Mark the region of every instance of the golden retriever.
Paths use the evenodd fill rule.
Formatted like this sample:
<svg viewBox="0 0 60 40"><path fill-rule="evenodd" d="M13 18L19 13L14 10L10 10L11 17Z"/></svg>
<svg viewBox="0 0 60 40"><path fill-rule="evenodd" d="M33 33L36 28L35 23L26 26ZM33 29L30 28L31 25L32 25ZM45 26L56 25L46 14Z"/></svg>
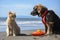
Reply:
<svg viewBox="0 0 60 40"><path fill-rule="evenodd" d="M7 36L13 35L11 36L18 36L16 35L20 34L20 29L17 24L15 20L16 18L16 14L11 12L9 12L8 15L6 22L7 28L6 30Z"/></svg>

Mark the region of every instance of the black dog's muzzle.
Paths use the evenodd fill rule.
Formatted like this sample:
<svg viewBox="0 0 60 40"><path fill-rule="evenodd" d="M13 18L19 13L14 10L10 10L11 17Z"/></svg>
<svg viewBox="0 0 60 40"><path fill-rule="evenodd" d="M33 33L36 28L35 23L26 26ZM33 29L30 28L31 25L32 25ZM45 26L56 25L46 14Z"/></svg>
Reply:
<svg viewBox="0 0 60 40"><path fill-rule="evenodd" d="M33 16L39 15L37 13L37 9L33 8L33 12L32 10L31 14Z"/></svg>
<svg viewBox="0 0 60 40"><path fill-rule="evenodd" d="M36 11L32 11L31 14L31 15L35 16L38 15Z"/></svg>
<svg viewBox="0 0 60 40"><path fill-rule="evenodd" d="M32 16L34 16L38 15L40 18L41 15L35 10L34 9L31 13Z"/></svg>

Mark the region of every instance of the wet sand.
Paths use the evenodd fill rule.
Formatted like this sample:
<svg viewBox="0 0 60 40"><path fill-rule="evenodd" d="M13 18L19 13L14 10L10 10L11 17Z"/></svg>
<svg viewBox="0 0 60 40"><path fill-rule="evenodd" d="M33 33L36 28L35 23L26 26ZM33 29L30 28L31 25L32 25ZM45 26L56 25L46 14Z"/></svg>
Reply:
<svg viewBox="0 0 60 40"><path fill-rule="evenodd" d="M13 37L15 36L11 36L7 37L6 34L6 32L0 32L0 40L60 40L60 35L58 34L54 35L56 34L48 35L36 36L29 35L31 34L31 33L35 31L36 30L27 30L25 31L21 31L21 35L19 36L17 36Z"/></svg>

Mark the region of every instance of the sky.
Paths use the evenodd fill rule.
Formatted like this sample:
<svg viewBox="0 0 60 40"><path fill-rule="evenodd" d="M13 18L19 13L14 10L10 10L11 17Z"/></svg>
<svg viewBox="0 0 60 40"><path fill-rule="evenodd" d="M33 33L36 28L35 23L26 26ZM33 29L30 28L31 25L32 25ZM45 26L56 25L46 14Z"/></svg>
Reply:
<svg viewBox="0 0 60 40"><path fill-rule="evenodd" d="M9 11L16 12L16 16L19 17L27 17L25 16L30 17L34 17L30 15L31 12L33 8L36 4L41 4L45 6L50 10L54 10L54 11L60 18L60 0L0 0L0 17L7 17ZM37 16L36 15L36 17L37 17Z"/></svg>

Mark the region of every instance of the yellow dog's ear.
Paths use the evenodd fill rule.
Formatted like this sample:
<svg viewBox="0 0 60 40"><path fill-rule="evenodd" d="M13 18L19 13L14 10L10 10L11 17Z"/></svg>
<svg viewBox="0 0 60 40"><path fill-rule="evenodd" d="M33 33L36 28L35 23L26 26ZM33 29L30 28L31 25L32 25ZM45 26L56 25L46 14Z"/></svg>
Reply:
<svg viewBox="0 0 60 40"><path fill-rule="evenodd" d="M10 10L8 13L8 15L9 17L12 13Z"/></svg>
<svg viewBox="0 0 60 40"><path fill-rule="evenodd" d="M8 14L12 14L12 12L10 10Z"/></svg>

